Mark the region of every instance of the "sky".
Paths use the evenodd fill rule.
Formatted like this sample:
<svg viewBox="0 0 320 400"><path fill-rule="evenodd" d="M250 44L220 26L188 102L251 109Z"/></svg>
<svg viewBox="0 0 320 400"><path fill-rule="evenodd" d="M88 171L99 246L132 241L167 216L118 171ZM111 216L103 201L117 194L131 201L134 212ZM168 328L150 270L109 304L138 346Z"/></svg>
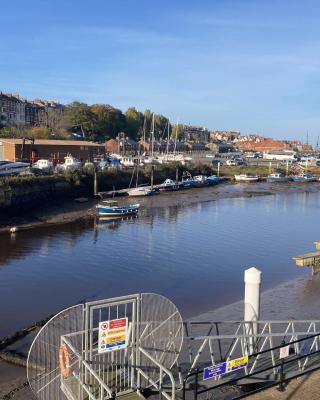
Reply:
<svg viewBox="0 0 320 400"><path fill-rule="evenodd" d="M212 130L237 130L244 134L259 134L281 139L296 139L306 141L308 132L309 143L315 144L320 133L320 1L316 0L96 0L0 0L0 91L19 93L22 97L54 99L66 103L76 100L88 103L107 103L124 110L133 105L142 111L147 108L170 117L172 121L205 126Z"/></svg>

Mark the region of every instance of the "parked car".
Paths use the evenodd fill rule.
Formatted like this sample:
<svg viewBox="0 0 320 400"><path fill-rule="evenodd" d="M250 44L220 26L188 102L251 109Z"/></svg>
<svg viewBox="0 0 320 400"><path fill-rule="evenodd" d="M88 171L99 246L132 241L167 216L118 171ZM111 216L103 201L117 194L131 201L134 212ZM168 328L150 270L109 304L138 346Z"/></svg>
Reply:
<svg viewBox="0 0 320 400"><path fill-rule="evenodd" d="M240 157L236 157L234 160L237 164L235 165L245 165L247 164L245 160Z"/></svg>
<svg viewBox="0 0 320 400"><path fill-rule="evenodd" d="M226 161L226 165L229 166L236 166L238 165L237 161L236 161L233 159L229 159Z"/></svg>

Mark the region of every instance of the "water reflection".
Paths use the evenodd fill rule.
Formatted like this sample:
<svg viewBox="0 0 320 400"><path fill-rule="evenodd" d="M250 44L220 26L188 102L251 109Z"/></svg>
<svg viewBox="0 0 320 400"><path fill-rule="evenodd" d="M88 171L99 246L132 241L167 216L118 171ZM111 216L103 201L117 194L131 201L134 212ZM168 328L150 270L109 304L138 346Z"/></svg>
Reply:
<svg viewBox="0 0 320 400"><path fill-rule="evenodd" d="M319 238L316 221L319 211L320 193L302 194L289 195L258 197L205 202L188 206L183 205L161 208L144 208L137 218L129 218L101 220L95 219L64 225L20 232L13 236L5 235L0 237L0 320L5 322L0 325L0 336L81 300L115 296L142 291L158 293L169 296L180 308L187 317L242 298L243 284L243 269L248 266L257 265L263 272L263 287L268 288L304 273L293 264L291 257L296 254L310 251L314 240Z"/></svg>

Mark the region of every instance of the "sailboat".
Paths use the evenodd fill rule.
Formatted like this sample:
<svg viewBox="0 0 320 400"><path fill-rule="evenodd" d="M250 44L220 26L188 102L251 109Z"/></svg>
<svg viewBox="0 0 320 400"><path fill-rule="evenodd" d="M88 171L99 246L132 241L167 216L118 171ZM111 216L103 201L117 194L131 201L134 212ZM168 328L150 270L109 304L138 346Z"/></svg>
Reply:
<svg viewBox="0 0 320 400"><path fill-rule="evenodd" d="M156 193L157 192L155 188L153 186L153 169L152 167L151 178L151 186L138 186L139 174L139 168L140 160L138 155L138 163L136 169L136 187L132 188L129 188L127 192L129 196L135 197L148 196L149 196Z"/></svg>

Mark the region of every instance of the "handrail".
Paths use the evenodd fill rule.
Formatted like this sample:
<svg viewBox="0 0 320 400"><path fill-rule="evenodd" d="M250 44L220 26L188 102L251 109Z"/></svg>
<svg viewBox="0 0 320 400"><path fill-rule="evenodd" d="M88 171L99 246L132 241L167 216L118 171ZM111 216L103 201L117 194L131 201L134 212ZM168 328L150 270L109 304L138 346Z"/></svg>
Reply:
<svg viewBox="0 0 320 400"><path fill-rule="evenodd" d="M105 391L112 397L112 391L100 378L90 366L77 351L71 344L63 335L61 338L61 341L65 343L71 350L76 356L83 365L88 371L98 382Z"/></svg>
<svg viewBox="0 0 320 400"><path fill-rule="evenodd" d="M195 377L196 381L196 387L194 388L195 394L195 399L197 399L197 395L203 393L214 390L226 385L231 385L239 381L239 379L247 378L267 371L274 368L284 367L282 366L307 358L311 356L320 354L320 350L316 350L305 354L297 354L297 357L293 357L287 360L283 359L278 363L273 364L269 366L254 372L247 374L241 378L237 377L210 387L206 387L206 388L198 391L198 375L204 372L204 368L201 369L199 368L190 372L186 376L183 381L183 400L186 398L185 394L187 381L192 377ZM319 337L320 333L317 333L312 335L286 343L255 353L248 355L249 359L281 348Z"/></svg>
<svg viewBox="0 0 320 400"><path fill-rule="evenodd" d="M164 371L169 377L171 382L172 389L171 398L174 399L175 399L175 392L176 390L175 385L175 381L173 375L170 370L169 370L165 367L153 357L144 349L141 347L139 347L140 352L146 356L151 361L156 365L159 367L160 371ZM162 374L161 372L161 376L162 378Z"/></svg>

